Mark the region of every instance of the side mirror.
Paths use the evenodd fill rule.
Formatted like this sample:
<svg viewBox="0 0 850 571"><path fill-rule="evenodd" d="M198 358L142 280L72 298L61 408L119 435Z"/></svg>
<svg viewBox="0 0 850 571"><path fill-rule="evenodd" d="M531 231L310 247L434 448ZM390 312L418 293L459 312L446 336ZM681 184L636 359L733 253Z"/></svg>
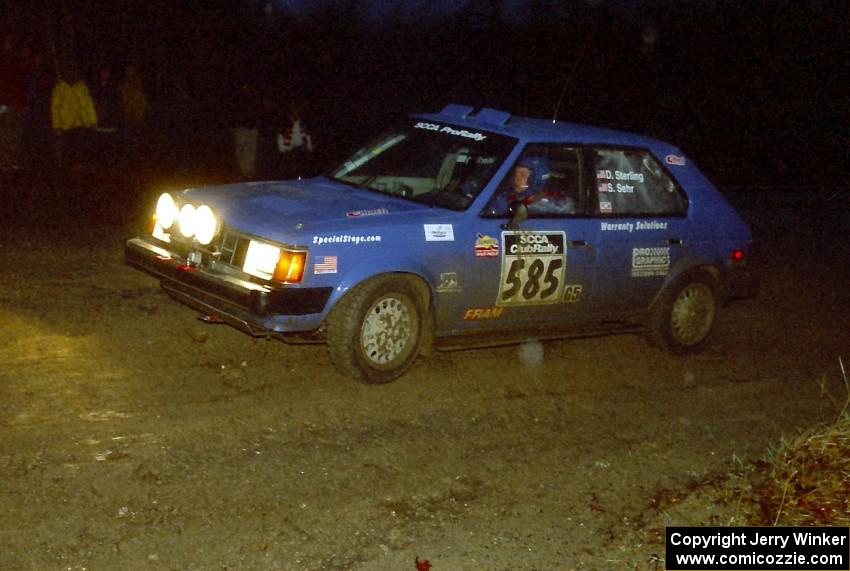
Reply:
<svg viewBox="0 0 850 571"><path fill-rule="evenodd" d="M509 205L508 210L509 219L507 223L501 225L502 230L514 230L518 229L521 223L528 219L528 210L526 205L520 200L515 200Z"/></svg>

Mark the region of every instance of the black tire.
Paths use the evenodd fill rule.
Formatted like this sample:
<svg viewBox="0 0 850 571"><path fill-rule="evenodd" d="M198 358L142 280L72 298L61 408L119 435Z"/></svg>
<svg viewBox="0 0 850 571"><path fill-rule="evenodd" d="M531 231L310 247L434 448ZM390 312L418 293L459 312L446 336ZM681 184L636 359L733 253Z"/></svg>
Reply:
<svg viewBox="0 0 850 571"><path fill-rule="evenodd" d="M385 276L371 279L356 286L341 299L331 313L328 320L327 337L328 352L333 365L342 374L367 384L381 384L391 382L406 372L417 357L422 342L425 310L420 296L408 279L396 276Z"/></svg>
<svg viewBox="0 0 850 571"><path fill-rule="evenodd" d="M680 276L658 298L652 308L649 331L650 339L653 343L675 354L683 354L696 351L703 347L713 332L719 309L716 280L708 273L701 271L693 271Z"/></svg>

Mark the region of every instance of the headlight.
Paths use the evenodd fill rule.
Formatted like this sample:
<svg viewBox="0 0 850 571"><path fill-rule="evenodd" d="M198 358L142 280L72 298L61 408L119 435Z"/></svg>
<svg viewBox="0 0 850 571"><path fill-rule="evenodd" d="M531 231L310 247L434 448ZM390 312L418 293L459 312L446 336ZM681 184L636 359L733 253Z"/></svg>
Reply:
<svg viewBox="0 0 850 571"><path fill-rule="evenodd" d="M194 231L195 237L200 244L204 245L208 245L212 240L215 235L217 228L217 221L210 207L206 205L202 205L195 210L194 217Z"/></svg>
<svg viewBox="0 0 850 571"><path fill-rule="evenodd" d="M176 204L172 196L168 193L163 193L158 200L156 208L156 220L162 228L167 230L173 225L179 214Z"/></svg>
<svg viewBox="0 0 850 571"><path fill-rule="evenodd" d="M247 273L264 279L290 283L297 283L301 281L307 252L286 250L270 244L251 240L247 250L243 270Z"/></svg>
<svg viewBox="0 0 850 571"><path fill-rule="evenodd" d="M180 209L178 223L179 231L184 237L189 238L193 236L195 232L195 220L196 208L191 204L186 204Z"/></svg>

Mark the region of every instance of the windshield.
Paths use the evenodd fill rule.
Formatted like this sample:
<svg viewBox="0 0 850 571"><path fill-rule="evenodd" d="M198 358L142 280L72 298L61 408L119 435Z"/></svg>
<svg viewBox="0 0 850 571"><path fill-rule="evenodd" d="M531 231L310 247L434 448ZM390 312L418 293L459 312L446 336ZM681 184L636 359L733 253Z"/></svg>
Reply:
<svg viewBox="0 0 850 571"><path fill-rule="evenodd" d="M386 132L350 156L338 167L331 171L331 177L340 181L385 194L402 197L416 202L458 210L466 209L491 178L515 144L515 139L487 132L429 122L415 120L405 125Z"/></svg>

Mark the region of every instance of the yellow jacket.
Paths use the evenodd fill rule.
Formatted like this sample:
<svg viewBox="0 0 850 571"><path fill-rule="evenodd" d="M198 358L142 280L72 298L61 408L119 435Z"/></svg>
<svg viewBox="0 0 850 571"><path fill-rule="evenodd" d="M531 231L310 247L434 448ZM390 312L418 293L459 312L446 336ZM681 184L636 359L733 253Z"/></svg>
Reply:
<svg viewBox="0 0 850 571"><path fill-rule="evenodd" d="M51 118L53 130L63 131L81 127L95 127L97 123L97 116L93 101L86 85L83 81L78 81L72 85L61 79L53 89L51 101Z"/></svg>

